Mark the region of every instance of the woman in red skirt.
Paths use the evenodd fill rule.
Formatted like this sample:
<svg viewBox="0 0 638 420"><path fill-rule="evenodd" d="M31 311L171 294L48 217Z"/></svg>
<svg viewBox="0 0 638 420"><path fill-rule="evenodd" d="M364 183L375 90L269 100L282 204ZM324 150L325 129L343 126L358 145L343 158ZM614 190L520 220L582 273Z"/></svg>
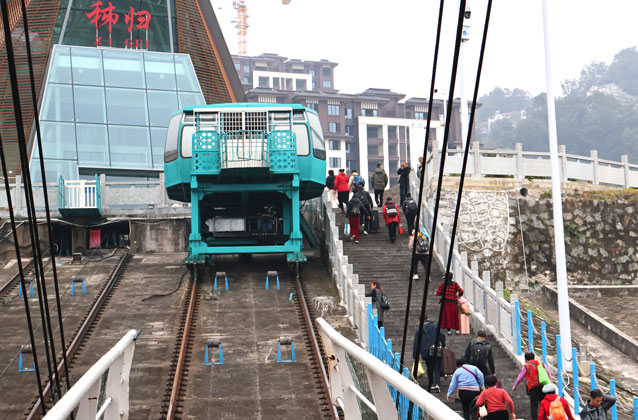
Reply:
<svg viewBox="0 0 638 420"><path fill-rule="evenodd" d="M463 295L463 290L453 279L453 274L449 272L445 297L443 298L444 305L440 328L443 329L447 329L449 335L451 334L451 330L455 328L457 334L459 334L460 325L458 305L458 298ZM436 293L437 296L442 296L445 281L442 281Z"/></svg>

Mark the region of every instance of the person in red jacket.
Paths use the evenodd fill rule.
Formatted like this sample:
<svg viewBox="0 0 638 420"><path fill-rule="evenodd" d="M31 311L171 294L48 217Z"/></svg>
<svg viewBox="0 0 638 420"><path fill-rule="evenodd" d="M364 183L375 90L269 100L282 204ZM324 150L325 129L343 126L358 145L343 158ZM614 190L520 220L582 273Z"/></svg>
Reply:
<svg viewBox="0 0 638 420"><path fill-rule="evenodd" d="M345 212L344 205L348 204L349 198L349 192L350 190L348 185L349 179L345 173L344 169L339 169L339 173L335 178L334 184L334 188L337 193L339 205L339 207L344 214Z"/></svg>
<svg viewBox="0 0 638 420"><path fill-rule="evenodd" d="M557 409L552 407L552 402L558 399L562 406L565 415L560 419L562 413L556 413L551 417L555 420L574 420L571 410L567 401L563 398L556 395L557 389L556 385L552 384L548 384L542 388L542 392L547 394L541 402L538 416L538 420L548 420L552 414L552 410ZM560 408L558 408L559 412Z"/></svg>
<svg viewBox="0 0 638 420"><path fill-rule="evenodd" d="M399 208L396 203L393 202L391 197L387 197L386 202L383 208L383 214L386 226L387 225L391 244L396 241L397 228L400 222L400 217Z"/></svg>

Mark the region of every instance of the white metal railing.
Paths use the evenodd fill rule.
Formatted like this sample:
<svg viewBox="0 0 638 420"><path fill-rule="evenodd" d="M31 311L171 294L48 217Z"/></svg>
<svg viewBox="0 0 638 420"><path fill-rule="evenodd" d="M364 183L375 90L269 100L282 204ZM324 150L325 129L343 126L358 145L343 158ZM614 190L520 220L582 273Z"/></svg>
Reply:
<svg viewBox="0 0 638 420"><path fill-rule="evenodd" d="M98 191L97 181L90 180L64 180L65 196L65 207L69 209L72 208L97 208L98 199L97 197Z"/></svg>
<svg viewBox="0 0 638 420"><path fill-rule="evenodd" d="M522 144L517 143L514 149L480 150L478 142L474 142L470 151L467 169L468 175L473 177L508 176L518 179L523 179L527 177L548 177L551 172L549 152L531 152L523 151ZM629 163L628 155L621 155L621 161L613 161L598 158L598 151L594 150L590 151L590 156L583 156L567 154L565 146L559 146L561 181L571 180L624 187L638 187L638 165ZM447 150L444 174L459 174L461 170L464 150ZM433 140L432 153L428 154L426 166L427 179L430 180L437 176L441 152L438 148L438 142Z"/></svg>
<svg viewBox="0 0 638 420"><path fill-rule="evenodd" d="M66 420L77 407L78 411L75 418L85 420L91 419L116 420L126 420L129 416L129 377L135 345L137 330L130 330L122 339L93 365L50 410L42 420ZM107 377L103 387L103 378L106 373ZM102 394L104 396L103 401L99 401Z"/></svg>
<svg viewBox="0 0 638 420"><path fill-rule="evenodd" d="M359 401L375 413L379 419L398 419L400 415L392 396L389 387L397 391L402 397L412 402L423 415L421 418L432 420L453 420L462 418L449 407L408 378L402 375L391 367L340 334L323 319L318 317L317 321L328 361L328 373L330 380L330 396L332 404L342 407L346 420L358 420L362 418ZM372 401L365 396L363 391L357 387L357 383L349 366L347 356L357 361L364 369L372 397Z"/></svg>

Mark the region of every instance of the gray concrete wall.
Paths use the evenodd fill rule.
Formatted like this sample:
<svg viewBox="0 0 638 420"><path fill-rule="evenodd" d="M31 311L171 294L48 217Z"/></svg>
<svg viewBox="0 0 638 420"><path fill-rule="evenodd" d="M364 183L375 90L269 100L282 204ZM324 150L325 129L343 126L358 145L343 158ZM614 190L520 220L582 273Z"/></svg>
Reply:
<svg viewBox="0 0 638 420"><path fill-rule="evenodd" d="M183 252L187 250L188 246L188 239L190 232L190 218L158 220L149 219L143 221L135 220L130 220L130 244L132 252L137 253L164 253Z"/></svg>

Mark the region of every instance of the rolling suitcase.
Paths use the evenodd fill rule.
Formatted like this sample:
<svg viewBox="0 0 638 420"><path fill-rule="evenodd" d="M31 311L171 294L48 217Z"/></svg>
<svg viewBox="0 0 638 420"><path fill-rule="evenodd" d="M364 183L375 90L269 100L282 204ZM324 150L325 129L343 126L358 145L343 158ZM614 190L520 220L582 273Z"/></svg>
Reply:
<svg viewBox="0 0 638 420"><path fill-rule="evenodd" d="M379 211L374 209L369 213L371 214L370 227L371 233L378 233L380 227L379 216Z"/></svg>

